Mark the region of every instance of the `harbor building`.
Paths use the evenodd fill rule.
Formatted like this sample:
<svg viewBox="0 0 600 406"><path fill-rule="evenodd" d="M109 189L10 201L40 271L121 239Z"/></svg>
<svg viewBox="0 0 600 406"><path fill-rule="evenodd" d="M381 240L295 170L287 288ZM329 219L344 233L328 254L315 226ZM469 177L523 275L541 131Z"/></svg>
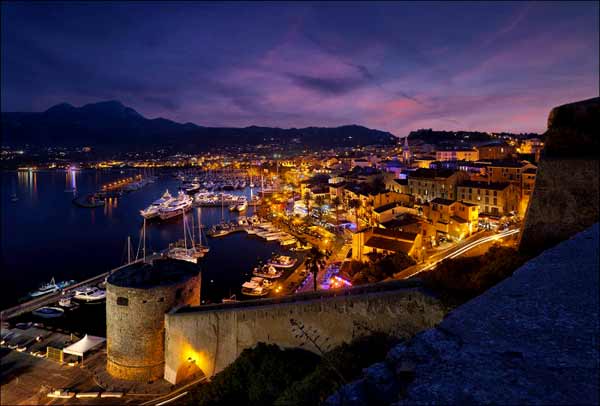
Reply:
<svg viewBox="0 0 600 406"><path fill-rule="evenodd" d="M197 266L185 261L161 258L148 262L138 262L117 271L108 277L107 284L106 310L107 332L107 370L110 375L119 379L147 382L162 378L164 373L164 346L165 339L164 316L168 312L178 307L199 305L201 277Z"/></svg>

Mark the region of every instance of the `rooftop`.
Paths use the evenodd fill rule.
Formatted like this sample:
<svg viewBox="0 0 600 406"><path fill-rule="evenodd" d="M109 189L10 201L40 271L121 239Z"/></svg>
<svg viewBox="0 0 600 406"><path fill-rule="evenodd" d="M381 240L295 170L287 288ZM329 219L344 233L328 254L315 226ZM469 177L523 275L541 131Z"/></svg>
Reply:
<svg viewBox="0 0 600 406"><path fill-rule="evenodd" d="M413 246L413 244L408 242L386 238L382 237L372 236L363 244L368 247L386 250L388 251L408 253Z"/></svg>
<svg viewBox="0 0 600 406"><path fill-rule="evenodd" d="M374 235L401 240L410 241L414 241L417 235L416 233L406 232L399 231L381 228L376 227L372 229Z"/></svg>
<svg viewBox="0 0 600 406"><path fill-rule="evenodd" d="M140 262L134 263L119 270L109 276L108 283L116 286L142 289L146 289L161 286L166 286L179 283L198 275L201 269L198 266L186 261L177 260L165 258L154 259L151 263Z"/></svg>
<svg viewBox="0 0 600 406"><path fill-rule="evenodd" d="M491 190L503 190L510 186L510 183L502 182L496 182L474 181L465 181L458 185L457 188L461 187L476 188Z"/></svg>
<svg viewBox="0 0 600 406"><path fill-rule="evenodd" d="M386 204L378 207L373 210L377 213L382 213L386 211L394 208L398 206L400 206L400 204L396 202L391 202L393 203Z"/></svg>
<svg viewBox="0 0 600 406"><path fill-rule="evenodd" d="M415 171L409 174L409 178L424 178L428 179L441 178L447 178L454 175L455 171L446 169L438 169L440 170L434 169L420 168Z"/></svg>
<svg viewBox="0 0 600 406"><path fill-rule="evenodd" d="M436 198L432 200L431 203L448 206L454 203L455 203L455 201L447 199L440 198Z"/></svg>

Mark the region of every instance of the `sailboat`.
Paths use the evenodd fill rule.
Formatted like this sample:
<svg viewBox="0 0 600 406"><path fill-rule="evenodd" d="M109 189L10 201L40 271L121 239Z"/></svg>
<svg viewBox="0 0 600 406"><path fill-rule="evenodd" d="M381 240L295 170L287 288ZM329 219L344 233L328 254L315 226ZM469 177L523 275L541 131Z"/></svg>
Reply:
<svg viewBox="0 0 600 406"><path fill-rule="evenodd" d="M198 243L194 243L195 245L196 250L201 252L204 254L208 253L210 250L208 243L205 236L205 244L204 244L202 239L203 235L202 230L203 226L201 220L201 209L199 208L197 209L198 215ZM192 220L193 222L193 218L192 216Z"/></svg>
<svg viewBox="0 0 600 406"><path fill-rule="evenodd" d="M182 209L183 225L183 229L184 237L182 245L180 241L174 244L170 244L170 246L167 255L169 258L186 261L192 263L197 264L198 259L202 257L204 253L197 251L192 240L191 248L188 248L187 241L187 237L186 218L185 213Z"/></svg>

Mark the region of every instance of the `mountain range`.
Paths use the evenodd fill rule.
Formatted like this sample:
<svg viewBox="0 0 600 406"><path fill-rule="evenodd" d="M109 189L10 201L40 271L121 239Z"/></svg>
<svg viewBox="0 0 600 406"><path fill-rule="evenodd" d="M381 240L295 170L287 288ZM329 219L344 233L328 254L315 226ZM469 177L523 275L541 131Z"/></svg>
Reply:
<svg viewBox="0 0 600 406"><path fill-rule="evenodd" d="M58 104L43 112L5 112L1 113L2 145L71 146L90 146L107 150L123 148L142 150L164 147L182 148L191 151L198 151L213 147L233 145L256 145L276 142L280 144L327 148L338 146L349 146L379 144L393 144L398 141L392 134L356 125L350 125L332 128L322 127L292 128L288 129L252 126L243 128L217 127L205 127L190 123L180 123L162 118L149 119L118 101L105 101L76 107L66 103Z"/></svg>

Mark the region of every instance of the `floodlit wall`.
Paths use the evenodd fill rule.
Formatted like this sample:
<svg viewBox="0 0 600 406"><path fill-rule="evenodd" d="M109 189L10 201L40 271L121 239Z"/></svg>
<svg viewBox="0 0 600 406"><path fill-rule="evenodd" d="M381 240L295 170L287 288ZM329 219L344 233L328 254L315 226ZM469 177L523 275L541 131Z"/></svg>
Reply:
<svg viewBox="0 0 600 406"><path fill-rule="evenodd" d="M317 349L304 338L295 323L301 323L307 333L325 347L330 348L351 340L356 337L381 331L397 336L410 336L419 331L432 327L442 319L445 312L436 300L414 287L406 287L414 283L390 282L397 289L370 293L367 288L357 288L359 293L348 295L337 292L338 296L320 297L320 293L303 295L291 302L272 300L254 301L256 305L246 302L231 306L217 305L213 311L207 306L166 315L165 364L165 379L173 384L185 380L189 364L193 364L201 369L204 374L211 376L220 371L233 362L244 349L253 347L259 342L277 344L283 347L302 347L318 353Z"/></svg>

